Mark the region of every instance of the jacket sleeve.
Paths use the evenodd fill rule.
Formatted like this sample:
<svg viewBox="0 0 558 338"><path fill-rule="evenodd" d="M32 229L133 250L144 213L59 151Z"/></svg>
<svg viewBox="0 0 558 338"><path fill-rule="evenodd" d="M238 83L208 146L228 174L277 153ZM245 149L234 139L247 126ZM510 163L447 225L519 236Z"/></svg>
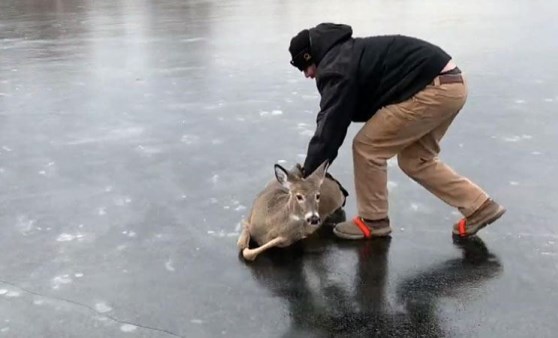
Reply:
<svg viewBox="0 0 558 338"><path fill-rule="evenodd" d="M356 89L352 80L340 73L331 73L321 77L317 83L319 91L321 95L320 108L317 118L317 125L316 130L309 143L306 157L304 165L304 175L308 176L320 165L326 160L329 160L330 164L334 161L338 154L338 150L343 143L347 133L348 128L351 122L356 103Z"/></svg>

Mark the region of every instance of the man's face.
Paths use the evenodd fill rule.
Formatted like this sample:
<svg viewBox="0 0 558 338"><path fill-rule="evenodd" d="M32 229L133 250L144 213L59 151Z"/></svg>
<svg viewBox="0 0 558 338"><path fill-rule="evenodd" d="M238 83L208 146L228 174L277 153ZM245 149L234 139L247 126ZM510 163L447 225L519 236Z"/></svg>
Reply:
<svg viewBox="0 0 558 338"><path fill-rule="evenodd" d="M305 69L304 74L306 78L309 78L314 79L316 75L316 66L313 64L312 64Z"/></svg>

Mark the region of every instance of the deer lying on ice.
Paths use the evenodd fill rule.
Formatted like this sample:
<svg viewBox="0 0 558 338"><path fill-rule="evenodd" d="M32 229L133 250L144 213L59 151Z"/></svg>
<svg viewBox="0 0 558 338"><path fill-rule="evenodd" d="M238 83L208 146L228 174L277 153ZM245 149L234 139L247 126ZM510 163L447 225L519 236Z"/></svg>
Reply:
<svg viewBox="0 0 558 338"><path fill-rule="evenodd" d="M325 162L304 180L300 165L296 165L292 170L288 171L278 164L274 166L276 179L267 184L263 191L259 193L254 202L250 213L244 225L237 243L239 249L246 260L252 261L261 253L272 247L285 247L312 234L322 225L324 220L345 204L346 193L338 182L325 173L329 165ZM260 246L253 249L249 248L250 238Z"/></svg>

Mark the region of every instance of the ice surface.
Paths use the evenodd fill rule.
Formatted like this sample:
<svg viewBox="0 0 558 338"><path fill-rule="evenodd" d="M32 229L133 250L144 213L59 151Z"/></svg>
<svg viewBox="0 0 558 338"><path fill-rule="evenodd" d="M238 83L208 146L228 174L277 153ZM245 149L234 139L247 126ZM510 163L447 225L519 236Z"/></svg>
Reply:
<svg viewBox="0 0 558 338"><path fill-rule="evenodd" d="M451 2L439 0L411 1L187 1L19 1L0 1L0 276L0 316L2 336L25 337L344 337L361 336L554 337L558 328L556 317L558 265L557 192L558 69L555 65L558 4L554 1L473 1ZM273 176L273 163L289 165L305 160L307 141L313 136L320 100L316 85L289 64L288 42L299 30L322 21L351 23L355 36L374 34L404 34L425 38L445 48L468 78L469 99L442 141L440 159L475 182L509 209L503 219L478 233L483 242L452 243L452 224L463 215L403 175L395 157L388 161L392 241L343 242L332 239L330 231L289 250L277 250L249 265L239 261L236 241L254 197ZM357 214L350 142L362 124L353 124L330 171L348 189L347 218Z"/></svg>

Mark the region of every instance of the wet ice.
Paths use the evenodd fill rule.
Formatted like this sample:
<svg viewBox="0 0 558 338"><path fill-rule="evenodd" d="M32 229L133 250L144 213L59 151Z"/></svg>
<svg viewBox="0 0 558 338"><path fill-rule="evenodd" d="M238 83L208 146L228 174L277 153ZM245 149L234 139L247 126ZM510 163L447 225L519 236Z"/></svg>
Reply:
<svg viewBox="0 0 558 338"><path fill-rule="evenodd" d="M326 336L333 332L340 336L528 336L553 337L558 328L552 316L557 300L552 292L556 277L556 182L550 178L555 171L556 73L552 66L556 47L540 41L554 41L556 3L520 0L512 6L500 0L486 4L471 2L323 2L311 1L304 4L320 11L302 11L299 1L265 2L169 1L161 2L44 2L34 1L0 1L1 48L0 67L0 220L2 224L2 279L45 296L33 296L7 284L0 286L0 313L15 320L0 327L5 336L32 337L44 335L85 337L137 336L182 336ZM290 164L303 161L308 139L313 135L320 98L314 81L306 79L289 64L287 46L290 36L309 22L330 17L353 24L354 35L402 33L427 37L445 47L470 77L470 99L442 144L442 157L486 189L509 208L509 216L479 233L487 248L468 253L452 243L451 224L463 215L429 196L394 167L390 172L390 210L394 231L388 251L376 242L319 241L319 250L280 251L251 266L238 261L235 243L247 205L269 178L269 163ZM356 214L350 140L359 127L352 125L332 171L350 191L346 216ZM478 259L486 250L494 257ZM91 312L92 308L119 321ZM490 312L491 322L480 318ZM534 54L538 62L525 62ZM24 325L30 315L34 325Z"/></svg>

